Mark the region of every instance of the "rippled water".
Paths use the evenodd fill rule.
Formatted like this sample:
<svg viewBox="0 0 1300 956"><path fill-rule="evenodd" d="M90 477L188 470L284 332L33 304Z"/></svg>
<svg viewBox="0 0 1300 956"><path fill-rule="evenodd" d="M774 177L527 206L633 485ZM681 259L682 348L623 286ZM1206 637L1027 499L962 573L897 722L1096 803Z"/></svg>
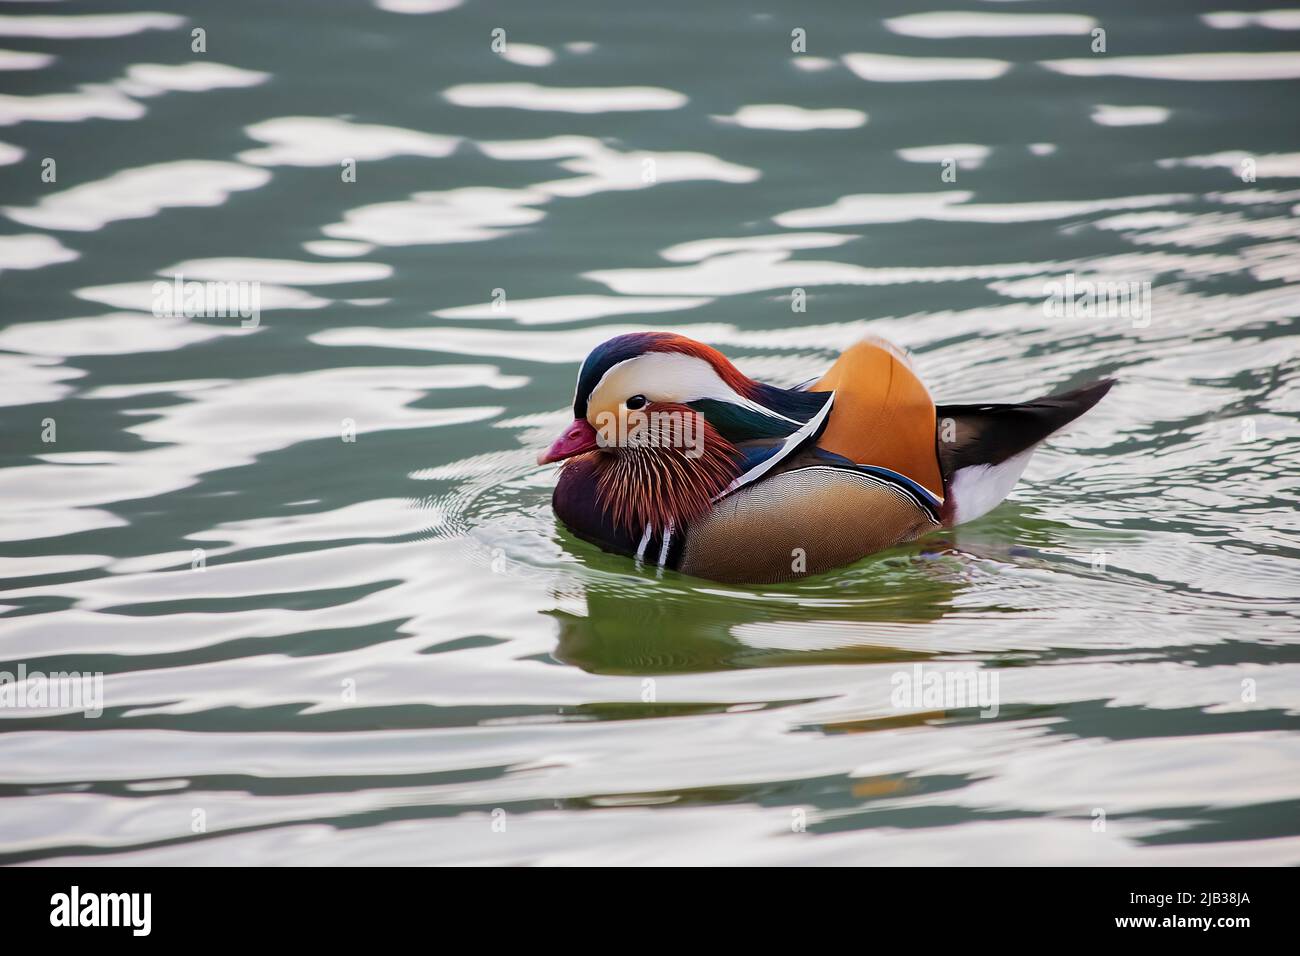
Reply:
<svg viewBox="0 0 1300 956"><path fill-rule="evenodd" d="M1162 2L993 3L792 5L756 15L743 3L505 5L434 0L237 3L9 3L0 8L0 422L3 426L0 670L103 672L103 715L0 707L0 859L151 863L972 863L1300 863L1300 557L1295 500L1300 452L1300 15ZM790 588L739 588L638 570L557 530L548 503L556 472L532 460L565 422L577 364L595 342L635 328L673 328L721 347L751 375L790 385L869 331L908 347L940 401L1013 401L1113 374L1113 395L1037 456L1011 500L982 521ZM183 278L260 282L261 320L154 315L155 281ZM1079 279L1152 283L1148 317L1048 317L1043 288L1071 273ZM999 708L896 706L896 676L921 668L998 677Z"/></svg>

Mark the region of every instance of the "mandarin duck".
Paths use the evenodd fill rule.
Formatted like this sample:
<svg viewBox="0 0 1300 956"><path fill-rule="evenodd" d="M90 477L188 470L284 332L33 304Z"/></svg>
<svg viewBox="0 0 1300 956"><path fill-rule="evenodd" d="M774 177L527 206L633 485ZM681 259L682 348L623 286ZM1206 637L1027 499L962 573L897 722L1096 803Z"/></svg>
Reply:
<svg viewBox="0 0 1300 956"><path fill-rule="evenodd" d="M580 368L574 400L572 425L538 458L538 464L564 463L553 496L553 511L575 536L641 563L727 583L768 583L796 580L836 568L939 529L974 520L997 506L1015 485L1037 445L1095 405L1115 383L1111 378L1020 404L936 405L904 354L880 339L867 339L846 350L820 379L795 388L781 388L747 378L718 350L675 333L647 332L617 336L594 349Z"/></svg>

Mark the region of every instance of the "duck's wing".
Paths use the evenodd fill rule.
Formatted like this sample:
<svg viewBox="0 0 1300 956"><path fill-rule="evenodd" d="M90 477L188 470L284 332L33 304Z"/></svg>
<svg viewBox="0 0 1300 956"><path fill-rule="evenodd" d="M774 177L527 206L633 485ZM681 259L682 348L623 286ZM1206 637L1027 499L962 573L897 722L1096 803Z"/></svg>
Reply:
<svg viewBox="0 0 1300 956"><path fill-rule="evenodd" d="M945 490L936 451L936 407L927 389L910 366L905 354L882 340L869 338L846 350L819 381L812 385L810 391L834 391L835 405L817 446L859 464L873 465L905 476L941 500Z"/></svg>

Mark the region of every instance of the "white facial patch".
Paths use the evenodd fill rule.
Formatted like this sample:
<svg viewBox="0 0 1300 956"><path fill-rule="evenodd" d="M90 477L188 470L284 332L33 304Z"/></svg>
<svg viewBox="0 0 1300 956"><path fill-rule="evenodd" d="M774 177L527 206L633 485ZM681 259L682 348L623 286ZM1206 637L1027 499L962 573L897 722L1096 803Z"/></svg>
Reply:
<svg viewBox="0 0 1300 956"><path fill-rule="evenodd" d="M704 399L725 401L782 421L797 425L801 424L744 397L728 386L710 363L698 357L679 353L650 352L613 365L602 377L588 397L589 418L591 412L617 407L634 395L644 395L649 401L683 404Z"/></svg>

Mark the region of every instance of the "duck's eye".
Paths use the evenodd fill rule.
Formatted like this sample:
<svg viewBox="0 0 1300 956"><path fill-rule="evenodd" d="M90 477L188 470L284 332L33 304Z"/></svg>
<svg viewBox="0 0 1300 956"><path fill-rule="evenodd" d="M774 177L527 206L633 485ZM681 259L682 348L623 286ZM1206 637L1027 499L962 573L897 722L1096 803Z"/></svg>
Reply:
<svg viewBox="0 0 1300 956"><path fill-rule="evenodd" d="M646 396L638 394L627 399L625 404L627 409L632 410L638 410L642 408L647 404Z"/></svg>

